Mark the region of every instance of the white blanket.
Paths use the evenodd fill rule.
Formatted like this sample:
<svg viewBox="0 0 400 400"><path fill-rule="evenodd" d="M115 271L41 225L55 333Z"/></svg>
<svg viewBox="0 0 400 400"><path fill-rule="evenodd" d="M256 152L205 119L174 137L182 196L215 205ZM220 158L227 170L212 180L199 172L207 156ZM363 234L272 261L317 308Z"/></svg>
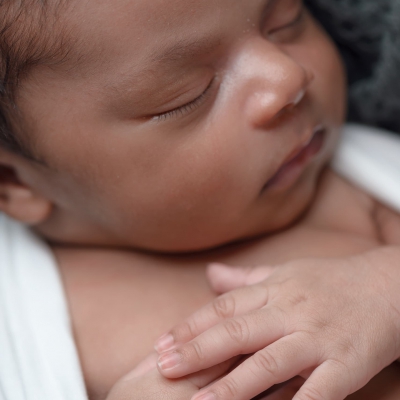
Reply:
<svg viewBox="0 0 400 400"><path fill-rule="evenodd" d="M26 228L0 214L0 400L86 400L87 398L76 349L73 341L67 307L62 286L55 261L49 248ZM387 133L359 126L346 126L344 137L332 165L341 174L387 204L400 211L400 138Z"/></svg>
<svg viewBox="0 0 400 400"><path fill-rule="evenodd" d="M49 248L24 227L0 214L0 400L86 400L87 398L81 371L71 331L67 308L55 261Z"/></svg>
<svg viewBox="0 0 400 400"><path fill-rule="evenodd" d="M389 132L359 125L346 125L343 133L343 137L332 163L333 169L348 180L388 206L400 213L400 136Z"/></svg>

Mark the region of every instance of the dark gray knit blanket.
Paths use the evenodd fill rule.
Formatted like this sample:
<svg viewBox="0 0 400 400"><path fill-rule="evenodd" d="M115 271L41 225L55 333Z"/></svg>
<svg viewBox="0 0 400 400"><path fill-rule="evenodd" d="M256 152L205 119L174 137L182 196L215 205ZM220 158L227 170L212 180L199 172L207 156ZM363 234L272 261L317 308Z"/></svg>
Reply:
<svg viewBox="0 0 400 400"><path fill-rule="evenodd" d="M350 85L349 96L349 120L378 126L392 130L400 133L400 0L305 0L306 4L334 39L342 53L347 67Z"/></svg>

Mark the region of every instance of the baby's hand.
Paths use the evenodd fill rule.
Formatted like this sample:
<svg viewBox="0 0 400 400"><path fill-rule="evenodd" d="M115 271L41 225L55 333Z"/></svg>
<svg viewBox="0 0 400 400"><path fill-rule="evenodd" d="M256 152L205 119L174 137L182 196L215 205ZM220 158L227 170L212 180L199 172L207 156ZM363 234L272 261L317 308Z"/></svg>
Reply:
<svg viewBox="0 0 400 400"><path fill-rule="evenodd" d="M188 400L202 388L209 384L222 375L227 372L232 365L233 361L226 362L205 371L200 372L181 379L170 380L162 376L157 369L157 354L152 354L131 372L120 380L111 390L106 400Z"/></svg>
<svg viewBox="0 0 400 400"><path fill-rule="evenodd" d="M262 282L226 293L196 313L159 340L156 347L161 354L158 368L165 377L177 378L218 364L237 355L255 353L226 376L191 398L198 400L248 400L275 384L285 381L299 374L307 380L293 400L341 400L362 387L374 376L400 356L400 311L398 254L389 249L383 254L370 253L346 259L315 259L292 262L276 268L256 268L245 275L223 272L210 271L214 278L214 285L226 290L243 280L257 281L265 275L271 275ZM225 289L217 277L223 273L228 277Z"/></svg>
<svg viewBox="0 0 400 400"><path fill-rule="evenodd" d="M157 355L154 354L149 357L130 373L120 380L112 389L106 400L188 400L202 388L227 372L232 365L233 361L227 362L206 371L191 375L183 379L169 380L162 376L157 369ZM262 396L259 400L291 400L302 383L302 379L295 379Z"/></svg>

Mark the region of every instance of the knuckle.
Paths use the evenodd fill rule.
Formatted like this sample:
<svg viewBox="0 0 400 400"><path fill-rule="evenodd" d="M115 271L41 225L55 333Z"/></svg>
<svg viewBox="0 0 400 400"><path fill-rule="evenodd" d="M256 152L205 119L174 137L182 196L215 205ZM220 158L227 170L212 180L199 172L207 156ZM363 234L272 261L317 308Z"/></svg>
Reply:
<svg viewBox="0 0 400 400"><path fill-rule="evenodd" d="M225 322L225 329L228 335L229 339L233 342L242 346L246 345L249 339L249 329L245 321L243 318L239 319L230 319Z"/></svg>
<svg viewBox="0 0 400 400"><path fill-rule="evenodd" d="M312 335L324 333L329 332L331 331L330 327L330 323L328 322L327 318L319 315L315 316L309 316L307 320L304 323L304 328Z"/></svg>
<svg viewBox="0 0 400 400"><path fill-rule="evenodd" d="M335 375L341 378L343 388L344 387L355 387L357 379L354 377L358 374L355 372L360 370L359 369L350 367L350 363L346 360L337 358L333 358L326 362L330 367ZM357 366L361 364L355 363L354 366Z"/></svg>
<svg viewBox="0 0 400 400"><path fill-rule="evenodd" d="M231 294L227 294L227 295L220 296L220 297L213 301L212 305L214 313L220 319L225 319L233 317L235 312L236 307L236 303L235 299Z"/></svg>
<svg viewBox="0 0 400 400"><path fill-rule="evenodd" d="M184 358L195 360L195 362L199 362L201 363L205 358L205 353L203 347L199 342L195 341L193 341L190 345L190 346L185 353L189 356Z"/></svg>
<svg viewBox="0 0 400 400"><path fill-rule="evenodd" d="M273 377L278 377L281 368L279 363L277 359L271 352L267 347L266 349L260 351L253 356L253 360L255 365L257 369L267 373Z"/></svg>
<svg viewBox="0 0 400 400"><path fill-rule="evenodd" d="M224 378L219 382L218 383L214 391L216 392L218 400L219 399L227 399L231 400L237 397L237 396L239 392L239 387L237 382L236 382L232 379L228 378Z"/></svg>
<svg viewBox="0 0 400 400"><path fill-rule="evenodd" d="M296 400L323 400L327 398L321 393L321 391L312 385L304 385L302 389L298 396L297 395Z"/></svg>
<svg viewBox="0 0 400 400"><path fill-rule="evenodd" d="M309 300L309 298L307 294L297 288L293 290L291 296L289 296L287 300L289 304L289 306L293 308L296 307L306 304Z"/></svg>
<svg viewBox="0 0 400 400"><path fill-rule="evenodd" d="M343 359L347 359L351 360L353 359L356 361L360 361L362 360L357 360L359 357L358 351L354 342L351 338L347 338L340 341L338 342L336 346L337 346L337 350L339 355L341 355Z"/></svg>

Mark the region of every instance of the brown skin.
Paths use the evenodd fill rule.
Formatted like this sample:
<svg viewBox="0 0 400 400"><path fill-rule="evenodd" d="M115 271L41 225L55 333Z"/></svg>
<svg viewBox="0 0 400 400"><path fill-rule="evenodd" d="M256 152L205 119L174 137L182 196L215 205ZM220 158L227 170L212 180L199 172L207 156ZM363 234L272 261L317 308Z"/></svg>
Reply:
<svg viewBox="0 0 400 400"><path fill-rule="evenodd" d="M215 297L207 283L205 275L206 263L216 261L237 265L273 265L308 257L348 256L361 253L380 245L383 231L385 243L400 244L400 217L378 206L368 197L330 173L324 175L318 196L309 213L295 226L279 234L201 254L184 256L162 256L124 251L95 250L55 248L68 296L77 343L80 353L88 391L93 400L104 399L117 380L131 370L152 351L155 339ZM400 380L392 378L400 373L399 366L393 366L378 377L365 389L350 398L365 400L396 400L400 394ZM142 390L143 396L138 395L135 399L145 398L146 386L128 384L128 391ZM287 394L278 400L292 399ZM158 400L155 394L148 399Z"/></svg>
<svg viewBox="0 0 400 400"><path fill-rule="evenodd" d="M30 132L30 139L44 164L35 163L0 149L0 163L14 171L19 183L2 181L0 185L0 209L12 216L31 225L51 243L137 248L166 252L184 252L205 249L286 228L301 216L315 195L320 172L334 150L345 109L345 89L343 69L337 53L329 39L307 12L300 18L301 2L297 0L277 0L267 11L266 1L196 0L129 0L73 1L59 22L66 32L71 32L70 64L36 67L18 94L18 103ZM320 230L304 232L302 225L280 240L280 236L188 258L171 258L137 253L100 250L77 250L54 246L63 273L88 387L94 398L103 398L117 379L134 367L148 352L157 336L213 297L204 277L204 263L216 260L233 263L262 263L314 255L317 247L323 256L352 254L375 245L376 238L365 212L359 229L362 237L351 243L344 234L349 218L343 217L337 231L334 220L327 235L327 248ZM264 186L291 154L306 143L318 125L326 130L323 147L294 181L263 190ZM171 45L192 43L178 51L164 53ZM191 104L212 83L201 100ZM349 209L352 221L358 205ZM165 114L189 103L186 108Z"/></svg>
<svg viewBox="0 0 400 400"><path fill-rule="evenodd" d="M277 230L289 224L303 212L313 195L319 170L333 152L345 111L345 89L343 69L338 54L328 38L307 12L299 19L302 6L299 0L279 1L267 12L266 1L237 1L233 8L231 0L173 1L156 0L97 2L74 2L61 21L77 40L84 43L84 52L78 65L49 68L38 67L20 91L19 104L28 126L32 128L31 137L37 152L47 163L46 167L7 155L1 157L3 162L12 165L23 183L52 205L52 212L32 219L43 222L36 229L50 240L62 243L122 246L169 252L199 250ZM323 126L327 133L322 151L307 167L300 179L288 187L262 192L263 187L290 154L308 141L317 126ZM188 103L203 93L214 78L213 83L202 101L190 111L178 111L173 116L153 117ZM182 44L182 39L199 42L178 54L168 52L162 61L154 62L172 45ZM77 43L70 52L73 58L81 50Z"/></svg>

